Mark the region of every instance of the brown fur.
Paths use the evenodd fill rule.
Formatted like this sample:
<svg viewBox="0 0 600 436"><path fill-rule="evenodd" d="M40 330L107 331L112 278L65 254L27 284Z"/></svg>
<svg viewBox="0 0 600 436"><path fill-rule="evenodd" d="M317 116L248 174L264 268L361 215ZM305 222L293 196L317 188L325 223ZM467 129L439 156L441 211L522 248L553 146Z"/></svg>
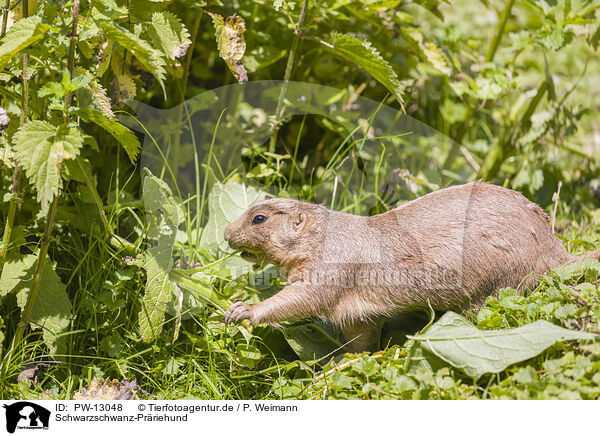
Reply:
<svg viewBox="0 0 600 436"><path fill-rule="evenodd" d="M517 192L482 182L473 182L436 191L382 214L370 217L359 216L333 211L319 205L284 199L270 199L255 204L227 227L224 237L232 248L243 250L242 257L253 262L274 264L288 273L289 285L275 295L253 306L240 302L234 303L225 314L225 322L237 322L248 318L253 325L262 323L277 325L281 322L311 317L330 320L341 324L351 351L363 350L373 344L378 323L388 317L406 311L430 306L437 310L461 311L482 304L485 298L504 286L534 288L541 274L558 265L573 262L582 258L569 255L561 243L551 232L546 214L536 205ZM257 213L268 217L262 224L251 224ZM600 252L585 255L600 259Z"/></svg>

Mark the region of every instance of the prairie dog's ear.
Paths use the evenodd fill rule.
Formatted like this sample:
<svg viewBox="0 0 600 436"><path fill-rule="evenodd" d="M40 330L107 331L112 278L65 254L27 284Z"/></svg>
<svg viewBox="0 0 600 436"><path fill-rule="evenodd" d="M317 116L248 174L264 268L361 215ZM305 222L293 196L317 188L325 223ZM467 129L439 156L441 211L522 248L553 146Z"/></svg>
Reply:
<svg viewBox="0 0 600 436"><path fill-rule="evenodd" d="M293 223L293 226L294 230L298 232L298 231L302 230L308 219L307 213L303 212L299 212L296 217Z"/></svg>

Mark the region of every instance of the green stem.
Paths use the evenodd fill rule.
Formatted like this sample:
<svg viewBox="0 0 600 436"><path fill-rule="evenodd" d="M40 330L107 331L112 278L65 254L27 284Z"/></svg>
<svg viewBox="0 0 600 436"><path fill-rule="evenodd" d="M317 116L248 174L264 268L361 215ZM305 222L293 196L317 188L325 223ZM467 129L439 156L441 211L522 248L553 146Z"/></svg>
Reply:
<svg viewBox="0 0 600 436"><path fill-rule="evenodd" d="M50 243L52 229L58 201L58 195L56 195L53 200L50 206L49 213L43 238L39 254L33 281L26 305L22 316L21 323L24 327L29 323L32 309L34 305L37 295L46 258Z"/></svg>
<svg viewBox="0 0 600 436"><path fill-rule="evenodd" d="M302 29L308 8L308 0L304 0L299 19L294 34L284 76L284 82L281 89L276 108L273 129L273 133L270 139L269 150L271 153L275 152L277 138L283 107L283 101L287 91L288 83L290 79L295 59L296 53L302 33Z"/></svg>
<svg viewBox="0 0 600 436"><path fill-rule="evenodd" d="M72 30L70 38L69 50L68 55L67 68L70 74L72 80L74 70L75 54L75 50L78 37L78 26L79 10L80 0L74 0L73 9L73 15ZM65 100L66 107L65 114L65 119L68 120L68 116L67 111L70 106L71 94L69 93Z"/></svg>
<svg viewBox="0 0 600 436"><path fill-rule="evenodd" d="M511 10L516 0L509 0L506 5L503 11L495 33L485 58L485 62L491 62L493 59L497 50L504 33L506 24L510 16Z"/></svg>
<svg viewBox="0 0 600 436"><path fill-rule="evenodd" d="M203 9L197 14L193 25L191 37L191 43L186 54L183 74L180 92L180 103L178 111L178 124L181 125L185 100L186 91L191 63L201 20L203 16ZM180 145L181 129L178 129L173 142L173 158L175 175L178 174L180 154Z"/></svg>
<svg viewBox="0 0 600 436"><path fill-rule="evenodd" d="M36 301L50 243L51 237L58 201L58 192L54 197L49 209L46 225L37 261L36 268L31 287L23 313L21 320L17 326L10 353L17 350L21 341L25 330L30 321L31 313ZM74 46L77 33L77 24L79 12L79 0L74 0L73 11L73 29L69 51L68 66L71 76L74 69ZM58 173L62 173L62 163L58 163ZM70 96L65 96L66 101L70 100ZM24 1L24 6L28 2Z"/></svg>
<svg viewBox="0 0 600 436"><path fill-rule="evenodd" d="M6 32L7 24L8 20L8 16L10 9L10 0L5 0L5 5L2 11L2 26L0 34L0 38L4 36Z"/></svg>
<svg viewBox="0 0 600 436"><path fill-rule="evenodd" d="M53 201L50 207L49 214L43 239L38 258L31 288L21 319L17 326L10 350L5 358L7 361L11 360L13 354L18 348L22 340L24 332L30 321L32 310L38 294L41 278L50 241L52 225L56 211L56 207L58 196L55 196Z"/></svg>

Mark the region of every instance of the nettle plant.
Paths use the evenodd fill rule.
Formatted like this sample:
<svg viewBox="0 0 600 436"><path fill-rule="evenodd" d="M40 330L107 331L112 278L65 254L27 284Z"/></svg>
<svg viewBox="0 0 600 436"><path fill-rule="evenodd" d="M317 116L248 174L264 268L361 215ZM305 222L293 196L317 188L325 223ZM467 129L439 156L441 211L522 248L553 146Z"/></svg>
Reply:
<svg viewBox="0 0 600 436"><path fill-rule="evenodd" d="M340 24L349 16L354 24L369 18L364 30L370 29L379 13L379 6L366 1L364 11L359 12L361 2L340 2L327 5L326 11L305 2L278 2L256 5L251 2L216 3L209 6L204 2L184 1L178 2L109 0L24 2L19 5L5 0L0 25L0 124L0 160L3 182L7 187L2 206L4 226L0 251L0 297L15 295L22 311L19 326L14 329L11 350L17 350L27 326L43 329L44 342L52 354L64 353L64 337L72 318L71 302L56 270L60 258L51 259L52 232L71 219L75 223L85 219L91 222L90 233L109 242L114 251L137 255L144 236L139 233L134 244L117 234L117 223L109 216L97 186L96 178L105 177L103 166L114 152L107 144L117 144L134 163L141 147L136 135L118 122L116 112L134 97L181 102L185 96L193 49L192 42L207 36L199 32L202 15L207 16L208 35L217 46L210 59L219 54L232 72L226 80L246 81L248 73L263 71L287 54L289 58L282 79L290 80L301 40L310 40L320 53L324 50L382 85L384 90L401 105L404 88L393 68L368 40ZM271 21L286 34L278 50L270 50L273 40L261 41L265 36L257 28L247 34L244 21ZM409 57L435 65L439 50L432 42L423 46L415 45ZM190 31L168 7L180 14L194 12ZM66 187L77 195L69 196L71 211L59 200ZM437 13L437 2L417 2ZM247 37L252 43L252 48L244 59ZM277 135L269 146L274 149ZM336 19L326 28L331 16ZM230 11L240 12L226 18Z"/></svg>
<svg viewBox="0 0 600 436"><path fill-rule="evenodd" d="M160 88L160 93L166 95L165 83L167 75L181 69L184 57L191 42L189 33L181 21L160 2L136 2L136 9L128 9L125 2L106 0L79 2L43 1L30 10L27 0L14 10L6 0L1 19L0 60L0 107L5 108L9 119L0 137L0 165L3 183L11 183L3 196L3 234L0 249L0 298L14 293L22 313L18 327L14 330L11 351L17 351L26 326L43 329L43 338L52 355L64 352L64 334L72 318L70 301L48 253L62 189L66 181L76 191L80 185L97 210L86 219L101 223L103 234L118 251L131 245L115 233L115 224L109 221L96 186L93 158L103 146L94 138L112 136L133 163L141 146L135 134L118 122L114 110L136 95L137 89Z"/></svg>

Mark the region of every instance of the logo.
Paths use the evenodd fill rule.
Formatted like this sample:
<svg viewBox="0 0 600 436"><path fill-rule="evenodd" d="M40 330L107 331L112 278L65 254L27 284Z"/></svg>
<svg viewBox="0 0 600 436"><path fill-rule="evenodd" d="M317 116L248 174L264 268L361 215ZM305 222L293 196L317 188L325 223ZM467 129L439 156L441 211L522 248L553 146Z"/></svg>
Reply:
<svg viewBox="0 0 600 436"><path fill-rule="evenodd" d="M50 416L51 412L45 408L30 402L22 401L7 405L2 405L6 410L6 428L9 433L14 433L16 428L23 429L48 429Z"/></svg>

